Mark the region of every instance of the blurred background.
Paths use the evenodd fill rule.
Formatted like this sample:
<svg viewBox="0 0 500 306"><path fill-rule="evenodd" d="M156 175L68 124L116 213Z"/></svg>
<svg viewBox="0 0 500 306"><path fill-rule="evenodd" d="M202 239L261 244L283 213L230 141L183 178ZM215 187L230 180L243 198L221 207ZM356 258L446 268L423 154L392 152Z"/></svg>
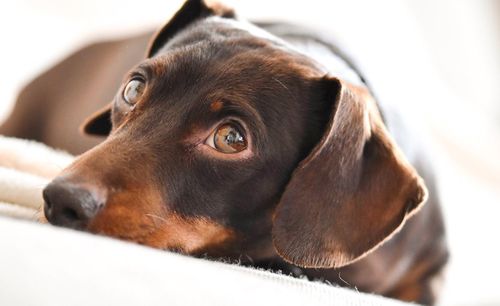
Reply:
<svg viewBox="0 0 500 306"><path fill-rule="evenodd" d="M499 277L500 273L500 122L500 0L329 0L288 1L280 0L225 0L243 17L256 20L281 20L299 22L334 34L365 72L383 103L402 105L406 120L412 121L425 141L438 172L452 255L441 305L500 305ZM157 28L167 20L182 4L183 0L144 0L140 1L108 0L69 1L65 0L19 0L3 2L0 12L1 45L0 52L0 120L7 116L19 90L34 77L73 51L93 41L126 36Z"/></svg>

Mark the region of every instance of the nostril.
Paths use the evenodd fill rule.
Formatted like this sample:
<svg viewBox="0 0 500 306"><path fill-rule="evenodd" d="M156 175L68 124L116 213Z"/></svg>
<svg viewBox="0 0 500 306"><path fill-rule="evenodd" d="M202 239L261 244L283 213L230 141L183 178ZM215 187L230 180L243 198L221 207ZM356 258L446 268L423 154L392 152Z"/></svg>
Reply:
<svg viewBox="0 0 500 306"><path fill-rule="evenodd" d="M47 195L45 188L43 191L44 206L43 208L45 217L46 217L49 221L52 215L52 208L53 206L51 201Z"/></svg>
<svg viewBox="0 0 500 306"><path fill-rule="evenodd" d="M66 219L70 222L74 222L80 220L78 213L74 209L67 207L61 211L61 213L62 217Z"/></svg>
<svg viewBox="0 0 500 306"><path fill-rule="evenodd" d="M52 208L52 204L51 206L50 202L45 202L44 213L46 217L50 217L51 216L53 211Z"/></svg>
<svg viewBox="0 0 500 306"><path fill-rule="evenodd" d="M50 210L52 207L52 205L48 195L47 196L47 192L45 188L42 193L43 198L45 203L46 208Z"/></svg>

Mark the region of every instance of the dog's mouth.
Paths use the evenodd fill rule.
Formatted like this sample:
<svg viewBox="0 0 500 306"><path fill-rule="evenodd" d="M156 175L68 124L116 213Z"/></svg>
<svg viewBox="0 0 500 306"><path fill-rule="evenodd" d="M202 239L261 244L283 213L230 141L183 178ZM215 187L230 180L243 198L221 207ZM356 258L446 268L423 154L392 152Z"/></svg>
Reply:
<svg viewBox="0 0 500 306"><path fill-rule="evenodd" d="M171 252L199 257L210 256L219 257L229 253L230 246L238 237L235 231L205 217L184 217L177 214L164 212L155 214L147 213L137 210L127 207L112 204L101 209L93 218L84 221L78 220L78 216L72 212L67 215L55 218L50 215L53 208L50 203L45 203L44 210L45 214L41 218L54 225L87 232L98 235L110 237L151 247ZM44 217L49 213L49 218Z"/></svg>

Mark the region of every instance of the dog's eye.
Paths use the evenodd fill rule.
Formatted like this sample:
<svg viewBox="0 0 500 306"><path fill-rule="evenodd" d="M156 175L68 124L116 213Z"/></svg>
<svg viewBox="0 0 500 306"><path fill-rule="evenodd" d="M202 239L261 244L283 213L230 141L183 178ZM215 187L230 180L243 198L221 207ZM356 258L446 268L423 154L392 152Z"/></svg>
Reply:
<svg viewBox="0 0 500 306"><path fill-rule="evenodd" d="M207 141L207 144L211 146L220 152L225 153L237 153L242 151L247 148L247 142L244 136L240 131L238 127L235 124L227 123L218 127L210 137Z"/></svg>
<svg viewBox="0 0 500 306"><path fill-rule="evenodd" d="M129 81L125 88L123 92L123 98L127 104L131 105L135 105L139 100L143 93L145 88L145 83L143 80L139 79L131 79L133 80Z"/></svg>

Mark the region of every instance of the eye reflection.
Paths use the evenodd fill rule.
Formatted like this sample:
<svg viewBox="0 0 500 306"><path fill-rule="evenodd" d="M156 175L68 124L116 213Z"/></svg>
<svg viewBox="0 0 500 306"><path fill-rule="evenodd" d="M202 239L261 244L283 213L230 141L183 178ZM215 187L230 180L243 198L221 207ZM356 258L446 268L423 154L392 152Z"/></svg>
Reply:
<svg viewBox="0 0 500 306"><path fill-rule="evenodd" d="M123 98L127 104L131 105L135 105L140 99L144 92L145 88L145 83L143 80L139 79L131 79L133 80L129 81L125 88L123 92Z"/></svg>

